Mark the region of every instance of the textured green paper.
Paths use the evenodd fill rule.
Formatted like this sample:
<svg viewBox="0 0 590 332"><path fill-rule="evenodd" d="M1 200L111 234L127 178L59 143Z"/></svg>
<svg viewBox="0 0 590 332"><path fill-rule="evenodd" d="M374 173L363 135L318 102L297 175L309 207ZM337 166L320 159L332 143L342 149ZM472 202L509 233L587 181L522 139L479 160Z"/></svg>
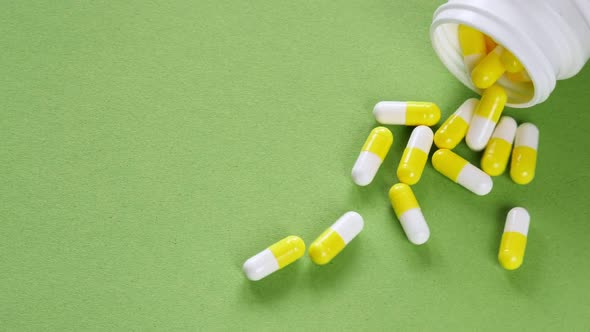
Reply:
<svg viewBox="0 0 590 332"><path fill-rule="evenodd" d="M445 118L472 94L448 73L431 48L428 32L433 12L443 1L306 1L230 1L226 0L128 1L22 1L3 1L0 20L0 330L270 330L355 330L546 331L586 330L590 321L590 234L588 124L590 120L590 67L558 85L548 102L527 110L506 109L516 120L536 122L541 132L537 179L529 186L514 185L506 174L495 179L492 194L478 198L434 171L430 163L415 191L431 228L431 241L419 248L408 243L388 203L387 192L411 128L392 127L396 143L373 184L363 189L352 184L349 173L366 135L376 124L370 111L379 100L423 100L437 102ZM245 279L240 267L247 258L287 235L300 235L308 244L348 209L363 214L367 227L329 266L317 267L307 257L256 284ZM505 272L495 260L506 212L518 204L530 210L532 221L525 263L519 271ZM456 150L477 165L479 156L462 146Z"/></svg>

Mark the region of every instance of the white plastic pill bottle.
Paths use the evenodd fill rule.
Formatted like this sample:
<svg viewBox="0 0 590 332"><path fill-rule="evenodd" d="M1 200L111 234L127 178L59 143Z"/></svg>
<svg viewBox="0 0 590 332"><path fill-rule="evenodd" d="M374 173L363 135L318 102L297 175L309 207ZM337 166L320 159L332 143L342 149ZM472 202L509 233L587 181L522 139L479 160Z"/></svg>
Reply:
<svg viewBox="0 0 590 332"><path fill-rule="evenodd" d="M497 82L506 89L508 97L508 106L519 108L531 107L546 100L555 88L557 80L567 79L577 74L583 67L590 57L590 0L450 0L435 11L430 31L433 48L441 60L451 73L465 85L476 92L482 93L471 81L470 74L464 64L458 37L458 25L462 24L470 26L484 33L509 50L518 58L528 72L531 82L516 82L503 78Z"/></svg>

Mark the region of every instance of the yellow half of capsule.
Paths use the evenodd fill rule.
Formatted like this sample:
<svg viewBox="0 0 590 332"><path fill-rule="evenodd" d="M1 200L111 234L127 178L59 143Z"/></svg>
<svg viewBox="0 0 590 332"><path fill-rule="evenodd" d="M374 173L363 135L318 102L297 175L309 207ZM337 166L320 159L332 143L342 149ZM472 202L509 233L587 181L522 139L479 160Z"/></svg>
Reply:
<svg viewBox="0 0 590 332"><path fill-rule="evenodd" d="M459 175L464 167L468 164L468 161L464 159L455 153L449 150L445 149L441 149L434 153L432 159L433 167L438 171L447 177L455 182L457 182Z"/></svg>
<svg viewBox="0 0 590 332"><path fill-rule="evenodd" d="M514 82L518 82L520 83L527 82L531 82L531 79L527 72L523 70L523 71L518 72L514 73L506 72L505 75L508 79Z"/></svg>
<svg viewBox="0 0 590 332"><path fill-rule="evenodd" d="M402 215L406 211L420 207L412 190L407 184L399 183L394 185L390 188L389 195L390 201L395 212L398 217Z"/></svg>
<svg viewBox="0 0 590 332"><path fill-rule="evenodd" d="M277 261L280 269L290 264L298 259L304 255L305 251L305 244L303 240L299 237L295 236L289 236L270 246L269 249Z"/></svg>
<svg viewBox="0 0 590 332"><path fill-rule="evenodd" d="M512 270L516 269L521 266L523 261L526 247L527 237L521 233L517 232L505 232L502 236L498 257L499 262L504 268L508 270Z"/></svg>
<svg viewBox="0 0 590 332"><path fill-rule="evenodd" d="M486 89L494 84L504 73L506 71L500 59L499 51L495 50L486 55L475 67L472 72L471 75L472 80L475 85L476 86L481 89Z"/></svg>
<svg viewBox="0 0 590 332"><path fill-rule="evenodd" d="M372 130L364 144L361 151L368 151L373 153L378 156L382 160L384 160L393 142L394 138L392 132L388 129L384 127L377 127Z"/></svg>
<svg viewBox="0 0 590 332"><path fill-rule="evenodd" d="M497 176L502 174L505 170L507 166L509 160L512 147L512 144L501 138L493 137L489 142L483 155L481 162L482 170L486 173L492 176Z"/></svg>
<svg viewBox="0 0 590 332"><path fill-rule="evenodd" d="M484 34L484 38L486 47L486 49L488 53L492 51L497 47L497 43L490 37L489 36Z"/></svg>
<svg viewBox="0 0 590 332"><path fill-rule="evenodd" d="M397 176L400 181L406 184L411 185L416 184L420 179L428 159L428 154L424 151L418 148L406 148L404 151L397 170Z"/></svg>
<svg viewBox="0 0 590 332"><path fill-rule="evenodd" d="M500 57L500 59L507 72L514 73L520 72L524 70L524 66L522 64L516 57L513 53L507 50L504 50Z"/></svg>
<svg viewBox="0 0 590 332"><path fill-rule="evenodd" d="M477 30L471 27L464 25L459 25L458 31L459 40L463 56L467 56L475 54L486 54L486 46L484 36L484 34Z"/></svg>
<svg viewBox="0 0 590 332"><path fill-rule="evenodd" d="M342 238L337 232L330 228L328 228L310 245L309 254L313 262L319 265L323 265L329 262L337 255L343 250L346 244Z"/></svg>
<svg viewBox="0 0 590 332"><path fill-rule="evenodd" d="M435 104L430 102L415 102L409 101L406 105L406 125L413 126L421 125L432 126L436 124L440 120L441 114L439 107Z"/></svg>
<svg viewBox="0 0 590 332"><path fill-rule="evenodd" d="M511 167L510 171L510 175L513 181L518 184L528 184L534 179L536 166L537 152L536 150L530 147L526 146L518 146L513 149Z"/></svg>
<svg viewBox="0 0 590 332"><path fill-rule="evenodd" d="M497 85L493 85L487 89L483 92L482 97L475 110L474 114L488 119L495 123L497 123L501 115L505 105L507 98L506 92L501 86Z"/></svg>
<svg viewBox="0 0 590 332"><path fill-rule="evenodd" d="M439 148L452 149L456 147L461 141L465 136L468 129L469 124L460 116L456 114L450 116L436 132L434 136L434 142Z"/></svg>

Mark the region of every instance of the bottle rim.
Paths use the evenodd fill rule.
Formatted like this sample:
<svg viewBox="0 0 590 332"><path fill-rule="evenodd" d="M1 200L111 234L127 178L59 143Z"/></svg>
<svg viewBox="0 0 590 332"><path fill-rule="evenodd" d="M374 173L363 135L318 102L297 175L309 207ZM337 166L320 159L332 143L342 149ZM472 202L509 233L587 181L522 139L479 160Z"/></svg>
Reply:
<svg viewBox="0 0 590 332"><path fill-rule="evenodd" d="M519 83L503 78L497 82L506 89L508 97L507 106L517 108L524 108L533 106L546 100L556 86L556 76L550 62L543 54L541 50L535 45L534 41L523 33L519 33L518 24L510 21L500 16L477 7L459 3L446 3L438 8L434 15L430 31L432 45L439 58L451 73L466 86L475 92L481 95L482 91L473 84L469 72L465 66L459 43L457 29L459 24L468 25L486 34L512 52L520 60L530 77L532 84Z"/></svg>

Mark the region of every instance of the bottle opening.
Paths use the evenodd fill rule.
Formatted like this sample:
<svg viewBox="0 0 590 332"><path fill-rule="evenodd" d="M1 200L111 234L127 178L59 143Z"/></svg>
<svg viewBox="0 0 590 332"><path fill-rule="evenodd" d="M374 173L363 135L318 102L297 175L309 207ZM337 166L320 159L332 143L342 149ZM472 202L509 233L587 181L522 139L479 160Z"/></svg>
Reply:
<svg viewBox="0 0 590 332"><path fill-rule="evenodd" d="M484 91L475 86L471 78L471 73L466 64L460 46L458 30L459 25L454 22L438 22L438 24L433 25L431 31L431 38L433 47L441 60L451 73L465 85L479 94ZM535 89L535 77L522 76L529 72L525 62L523 63L524 69L524 73L518 75L510 73L503 74L496 82L505 89L508 97L507 106L522 108L534 105ZM497 40L494 35L490 35L487 31L484 31L477 27L471 26L475 29L480 31L495 40Z"/></svg>

